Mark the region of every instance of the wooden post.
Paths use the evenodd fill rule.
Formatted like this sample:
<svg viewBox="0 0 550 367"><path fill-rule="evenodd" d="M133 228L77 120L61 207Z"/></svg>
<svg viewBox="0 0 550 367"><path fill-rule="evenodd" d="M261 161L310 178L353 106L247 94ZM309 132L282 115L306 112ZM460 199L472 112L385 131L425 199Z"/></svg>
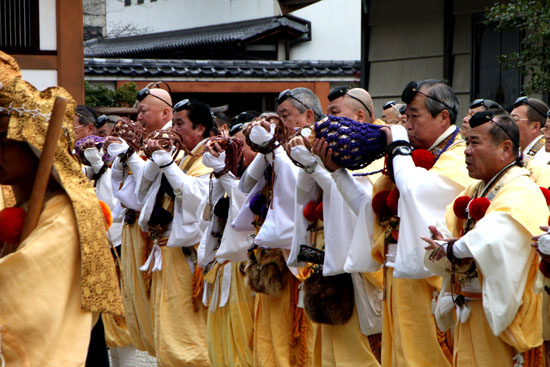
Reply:
<svg viewBox="0 0 550 367"><path fill-rule="evenodd" d="M61 133L61 128L68 100L59 96L55 99L42 151L29 202L29 209L26 216L24 225L20 240L21 243L33 231L37 224L41 212L46 191L49 181L52 169L56 149Z"/></svg>

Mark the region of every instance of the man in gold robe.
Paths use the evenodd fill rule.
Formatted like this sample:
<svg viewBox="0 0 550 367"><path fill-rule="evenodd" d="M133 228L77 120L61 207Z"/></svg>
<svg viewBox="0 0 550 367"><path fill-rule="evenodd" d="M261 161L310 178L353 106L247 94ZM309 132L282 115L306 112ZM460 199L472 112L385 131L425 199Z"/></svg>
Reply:
<svg viewBox="0 0 550 367"><path fill-rule="evenodd" d="M52 172L37 225L28 236L20 241L3 237L0 259L0 363L9 366L81 366L85 363L91 329L100 312L123 313L114 264L105 233L106 224L93 189L83 174L76 158L71 155L75 140L72 128L75 102L63 88L55 87L40 92L22 79L19 67L13 58L0 51L0 183L10 185L14 188L18 208L8 208L14 210L27 210L39 161L37 157L43 148L55 97L60 96L68 100L68 107L63 115L62 127L65 132L57 143ZM2 230L11 229L17 226L5 219L0 225L8 227Z"/></svg>

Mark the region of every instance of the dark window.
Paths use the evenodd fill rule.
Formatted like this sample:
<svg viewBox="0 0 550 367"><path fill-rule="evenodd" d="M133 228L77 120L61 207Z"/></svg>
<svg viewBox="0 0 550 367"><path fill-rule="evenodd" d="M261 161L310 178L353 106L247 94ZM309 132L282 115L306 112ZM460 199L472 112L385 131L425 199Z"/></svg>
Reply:
<svg viewBox="0 0 550 367"><path fill-rule="evenodd" d="M150 2L156 2L158 0L150 0Z"/></svg>
<svg viewBox="0 0 550 367"><path fill-rule="evenodd" d="M137 4L143 4L144 2L144 0L137 0Z"/></svg>
<svg viewBox="0 0 550 367"><path fill-rule="evenodd" d="M496 32L493 28L483 24L483 15L474 15L472 19L472 39L473 43L472 52L472 81L471 99L484 98L492 99L499 103L505 107L512 105L515 100L519 95L521 90L522 81L519 69L515 69L505 70L498 60L498 56L504 54L520 50L521 40L521 35L519 31L514 31Z"/></svg>
<svg viewBox="0 0 550 367"><path fill-rule="evenodd" d="M0 0L0 49L9 53L35 53L39 51L38 0Z"/></svg>
<svg viewBox="0 0 550 367"><path fill-rule="evenodd" d="M126 6L130 6L131 4L131 0L124 0L124 5Z"/></svg>

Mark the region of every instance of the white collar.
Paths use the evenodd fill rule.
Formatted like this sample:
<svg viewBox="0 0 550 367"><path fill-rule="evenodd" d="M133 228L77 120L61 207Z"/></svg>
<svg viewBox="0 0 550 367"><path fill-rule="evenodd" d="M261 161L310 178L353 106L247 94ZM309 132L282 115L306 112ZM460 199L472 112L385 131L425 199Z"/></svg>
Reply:
<svg viewBox="0 0 550 367"><path fill-rule="evenodd" d="M544 135L539 135L539 136L532 140L528 146L523 150L523 154L527 154L530 150L543 136Z"/></svg>
<svg viewBox="0 0 550 367"><path fill-rule="evenodd" d="M171 128L172 126L172 122L171 120L167 122L161 129L162 130L167 130Z"/></svg>
<svg viewBox="0 0 550 367"><path fill-rule="evenodd" d="M443 132L436 140L428 150L429 151L431 152L434 149L442 142L454 133L456 129L456 125L455 124L451 124L446 131Z"/></svg>

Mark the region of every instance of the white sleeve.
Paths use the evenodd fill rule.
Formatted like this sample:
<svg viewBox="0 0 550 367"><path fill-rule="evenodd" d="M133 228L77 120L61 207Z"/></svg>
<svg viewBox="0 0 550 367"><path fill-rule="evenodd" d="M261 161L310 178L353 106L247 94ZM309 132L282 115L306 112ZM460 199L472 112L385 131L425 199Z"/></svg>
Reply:
<svg viewBox="0 0 550 367"><path fill-rule="evenodd" d="M256 183L263 175L267 166L264 154L258 153L254 159L245 171L240 180L239 184L239 188L242 192L246 193L250 192Z"/></svg>
<svg viewBox="0 0 550 367"><path fill-rule="evenodd" d="M88 148L84 150L84 155L89 162L90 162L91 166L93 169L93 173L96 174L100 171L104 164L101 153L97 148L93 147L92 148Z"/></svg>
<svg viewBox="0 0 550 367"><path fill-rule="evenodd" d="M231 196L234 189L236 189L239 183L239 180L234 176L232 172L228 172L217 179L223 188L225 192L228 196Z"/></svg>
<svg viewBox="0 0 550 367"><path fill-rule="evenodd" d="M272 156L268 156L268 159L275 157L274 164L274 169L275 177L272 202L265 221L257 235L255 241L258 245L273 248L290 249L291 247L294 230L295 207L296 181L299 170L290 160L283 149L280 147L274 151Z"/></svg>
<svg viewBox="0 0 550 367"><path fill-rule="evenodd" d="M459 259L468 258L472 258L473 256L469 249L464 242L459 240L459 241L455 242L455 243L452 248L453 254L456 258L461 258Z"/></svg>
<svg viewBox="0 0 550 367"><path fill-rule="evenodd" d="M367 196L372 196L365 189L348 171L343 168L340 168L331 174L336 184L338 190L348 205L353 211L357 215L358 215L362 204Z"/></svg>
<svg viewBox="0 0 550 367"><path fill-rule="evenodd" d="M174 163L173 163L168 166L161 169L174 191L175 196L180 200L185 200L185 202L191 204L191 202L195 203L197 207L204 196L208 189L209 174L199 177L190 176L185 173Z"/></svg>
<svg viewBox="0 0 550 367"><path fill-rule="evenodd" d="M161 169L172 187L175 195L174 212L174 219L172 223L172 228L167 246L169 247L178 246L192 246L199 242L203 233L202 229L203 225L202 213L198 213L202 200L208 195L209 173L199 177L190 176L186 174L174 163Z"/></svg>
<svg viewBox="0 0 550 367"><path fill-rule="evenodd" d="M122 164L120 163L120 159L118 156L113 162L110 170L112 189L112 191L115 196L118 194L120 187L122 181L123 181L124 177L124 173L122 168Z"/></svg>
<svg viewBox="0 0 550 367"><path fill-rule="evenodd" d="M147 194L151 188L152 184L155 180L160 171L158 166L153 160L148 160L145 164L143 168L136 177L138 177L136 188L136 194L138 201L143 204L145 202Z"/></svg>
<svg viewBox="0 0 550 367"><path fill-rule="evenodd" d="M530 247L531 235L516 221L506 212L496 211L487 214L484 218L477 222L476 227L460 239L455 245L461 246L460 241L470 251L482 275L483 306L487 320L494 334L498 336L510 325L522 303L522 298L527 280L528 273L535 254L534 249Z"/></svg>
<svg viewBox="0 0 550 367"><path fill-rule="evenodd" d="M431 171L415 166L411 156L398 156L393 158L394 177L400 196L398 203L398 214L400 218L400 226L394 273L394 277L417 279L425 278L434 275L424 264L425 243L419 236L431 237L429 226L444 218L447 205L453 201L463 188L448 178Z"/></svg>
<svg viewBox="0 0 550 367"><path fill-rule="evenodd" d="M145 165L145 161L136 153L133 153L128 159L128 165L130 169L134 175L141 171Z"/></svg>

